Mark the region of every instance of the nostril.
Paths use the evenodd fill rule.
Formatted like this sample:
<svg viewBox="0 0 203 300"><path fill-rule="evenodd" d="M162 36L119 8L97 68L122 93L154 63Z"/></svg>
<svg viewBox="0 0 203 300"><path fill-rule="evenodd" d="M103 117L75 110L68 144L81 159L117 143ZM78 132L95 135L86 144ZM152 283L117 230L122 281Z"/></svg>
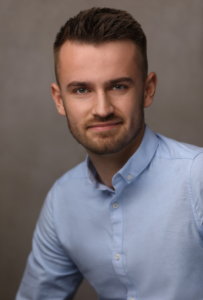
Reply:
<svg viewBox="0 0 203 300"><path fill-rule="evenodd" d="M92 112L95 115L97 115L101 117L106 117L114 112L114 109L111 103L106 97L105 93L103 92L99 95L101 96L97 98L94 106Z"/></svg>

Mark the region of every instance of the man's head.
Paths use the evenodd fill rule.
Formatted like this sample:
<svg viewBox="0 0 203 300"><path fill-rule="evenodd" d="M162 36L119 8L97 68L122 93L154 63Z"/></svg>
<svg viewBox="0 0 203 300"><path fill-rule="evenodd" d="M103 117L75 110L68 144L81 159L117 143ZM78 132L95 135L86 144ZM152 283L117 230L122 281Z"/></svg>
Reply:
<svg viewBox="0 0 203 300"><path fill-rule="evenodd" d="M146 78L148 69L147 54L147 44L146 37L139 23L128 13L124 11L110 8L93 8L88 10L79 12L79 14L72 18L70 18L60 30L56 37L54 48L55 70L58 85L60 81L59 78L60 77L59 56L60 50L63 44L68 41L84 44L82 43L89 44L98 45L107 42L127 40L131 40L138 47L139 51L139 56L137 62L141 70L144 81Z"/></svg>
<svg viewBox="0 0 203 300"><path fill-rule="evenodd" d="M151 103L155 92L156 82L156 77L155 73L150 73L147 77L146 39L139 24L126 12L110 9L93 9L83 12L66 23L57 36L54 46L55 53L56 73L58 77L58 84L52 83L52 94L59 113L67 118L69 129L78 142L82 144L89 152L100 155L111 154L119 152L130 147L135 151L141 141L144 130L144 107L148 107ZM133 27L137 31L137 35L132 31ZM98 31L98 38L96 34Z"/></svg>

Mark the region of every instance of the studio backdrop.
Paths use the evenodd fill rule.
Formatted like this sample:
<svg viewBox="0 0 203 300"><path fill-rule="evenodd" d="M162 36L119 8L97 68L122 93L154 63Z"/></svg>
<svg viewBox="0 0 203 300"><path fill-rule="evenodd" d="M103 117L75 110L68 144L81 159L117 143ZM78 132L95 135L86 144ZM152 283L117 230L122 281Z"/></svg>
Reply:
<svg viewBox="0 0 203 300"><path fill-rule="evenodd" d="M0 103L0 123L1 143L0 170L1 174L0 223L0 261L1 278L0 285L0 299L7 300L13 300L20 283L28 255L31 249L32 236L39 213L47 193L57 178L86 158L85 150L72 138L67 128L66 119L57 114L51 95L50 88L51 83L55 81L52 48L56 34L67 19L73 16L82 10L95 6L123 9L131 13L136 20L141 24L147 36L148 46L149 71L156 71L158 78L158 86L153 105L145 111L146 123L155 131L180 141L203 146L203 91L202 87L203 77L203 0L153 0L116 0L77 0L73 1L67 0L7 0L0 2ZM97 299L96 293L85 280L76 294L75 299L80 300L92 300Z"/></svg>

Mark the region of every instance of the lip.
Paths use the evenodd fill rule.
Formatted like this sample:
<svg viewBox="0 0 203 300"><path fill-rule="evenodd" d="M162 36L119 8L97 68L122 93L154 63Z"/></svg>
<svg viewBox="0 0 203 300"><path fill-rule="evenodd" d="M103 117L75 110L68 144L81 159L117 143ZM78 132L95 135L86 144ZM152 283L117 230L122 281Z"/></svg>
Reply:
<svg viewBox="0 0 203 300"><path fill-rule="evenodd" d="M115 122L96 123L92 125L88 126L88 130L89 129L96 131L103 131L110 130L120 125L122 123L119 121L115 121L117 122L113 121Z"/></svg>

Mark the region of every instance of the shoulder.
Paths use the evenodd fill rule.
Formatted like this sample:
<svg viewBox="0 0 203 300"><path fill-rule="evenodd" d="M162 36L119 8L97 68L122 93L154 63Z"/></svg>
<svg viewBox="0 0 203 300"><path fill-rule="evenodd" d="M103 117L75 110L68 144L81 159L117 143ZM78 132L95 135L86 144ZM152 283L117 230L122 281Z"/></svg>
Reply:
<svg viewBox="0 0 203 300"><path fill-rule="evenodd" d="M83 181L87 179L86 172L86 161L83 162L79 164L75 167L68 171L58 179L56 180L54 184L50 190L48 194L48 197L51 198L55 197L59 193L64 192L67 194L70 190L75 189L78 185L79 187L79 182Z"/></svg>
<svg viewBox="0 0 203 300"><path fill-rule="evenodd" d="M156 157L159 158L168 160L168 162L175 162L177 167L176 171L178 175L179 170L182 170L182 176L186 179L187 183L188 190L196 223L200 233L203 235L203 148L188 144L184 143L168 138L156 133L156 135L159 141L159 146L157 150ZM180 182L181 178L179 176L178 181ZM173 164L170 165L173 166Z"/></svg>
<svg viewBox="0 0 203 300"><path fill-rule="evenodd" d="M168 159L182 159L193 160L197 156L203 152L203 148L196 146L180 142L166 137L160 134L156 133L155 133L159 141L159 145L157 153L157 156Z"/></svg>
<svg viewBox="0 0 203 300"><path fill-rule="evenodd" d="M81 185L86 186L86 162L83 162L78 165L72 169L67 172L56 181L51 188L48 193L45 200L41 211L39 220L38 225L41 229L39 230L45 230L42 228L51 228L56 231L57 226L60 222L62 212L65 212L67 214L68 209L67 208L67 204L76 203L72 200L74 200L76 194L81 193Z"/></svg>
<svg viewBox="0 0 203 300"><path fill-rule="evenodd" d="M66 184L68 181L73 180L82 179L86 178L86 161L83 161L83 162L79 164L75 167L70 170L60 177L56 182L56 184L61 185Z"/></svg>

